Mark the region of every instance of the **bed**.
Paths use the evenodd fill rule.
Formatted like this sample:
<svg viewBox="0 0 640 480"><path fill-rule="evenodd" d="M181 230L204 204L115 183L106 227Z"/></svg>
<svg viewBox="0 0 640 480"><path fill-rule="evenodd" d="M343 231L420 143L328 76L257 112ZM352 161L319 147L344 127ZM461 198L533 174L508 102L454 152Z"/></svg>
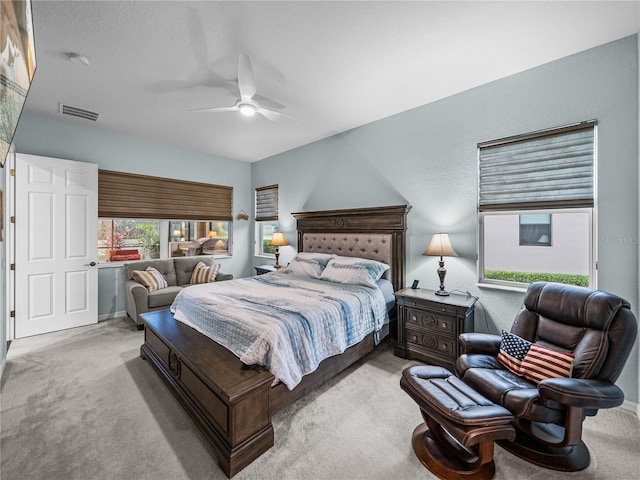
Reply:
<svg viewBox="0 0 640 480"><path fill-rule="evenodd" d="M169 309L144 314L145 340L141 348L141 357L148 360L173 393L205 437L212 449L222 470L230 478L275 444L271 417L311 391L373 350L379 342L395 330L394 318L379 330L369 333L363 339L340 354L325 359L310 373L306 375L291 389L263 367L243 363L237 355L191 326L175 319ZM372 259L391 265L384 275L395 291L404 287L406 216L409 208L405 205L398 206L296 213L299 252L323 253Z"/></svg>

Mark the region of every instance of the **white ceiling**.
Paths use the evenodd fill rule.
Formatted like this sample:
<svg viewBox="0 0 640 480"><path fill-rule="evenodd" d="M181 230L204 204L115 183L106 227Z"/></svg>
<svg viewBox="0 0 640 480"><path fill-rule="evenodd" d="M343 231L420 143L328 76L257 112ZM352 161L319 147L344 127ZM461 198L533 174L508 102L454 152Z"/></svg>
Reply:
<svg viewBox="0 0 640 480"><path fill-rule="evenodd" d="M25 106L27 112L250 163L300 146L616 39L637 33L640 28L640 2L636 1L508 1L426 1L420 2L336 1L242 2L132 1L33 1L37 62L36 75ZM244 117L239 112L205 113L187 111L196 108L233 105L238 95L236 82L239 52L250 56L259 94L285 107L278 111L297 118L296 122L271 122L260 116ZM59 102L100 113L97 123L58 114ZM89 67L68 61L68 51L89 57Z"/></svg>

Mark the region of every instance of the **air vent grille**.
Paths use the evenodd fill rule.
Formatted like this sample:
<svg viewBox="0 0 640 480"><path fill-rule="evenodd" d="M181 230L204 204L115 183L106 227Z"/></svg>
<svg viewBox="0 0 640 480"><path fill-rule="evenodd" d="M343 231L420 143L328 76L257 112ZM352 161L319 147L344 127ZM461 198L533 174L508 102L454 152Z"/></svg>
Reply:
<svg viewBox="0 0 640 480"><path fill-rule="evenodd" d="M60 103L59 106L59 113L62 114L77 117L96 122L99 116L99 113L94 112L84 109Z"/></svg>

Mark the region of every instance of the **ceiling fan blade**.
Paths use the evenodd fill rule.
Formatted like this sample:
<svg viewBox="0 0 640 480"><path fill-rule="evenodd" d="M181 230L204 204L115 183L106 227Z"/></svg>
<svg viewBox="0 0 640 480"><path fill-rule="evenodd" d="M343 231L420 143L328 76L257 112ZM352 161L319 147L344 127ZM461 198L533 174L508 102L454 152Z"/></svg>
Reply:
<svg viewBox="0 0 640 480"><path fill-rule="evenodd" d="M234 106L226 107L214 107L195 109L191 109L187 111L198 112L222 112L233 111L238 110L238 108L235 104Z"/></svg>
<svg viewBox="0 0 640 480"><path fill-rule="evenodd" d="M257 105L256 111L263 116L269 120L277 122L284 122L282 121L290 122L294 122L298 120L293 117L279 112L273 111Z"/></svg>
<svg viewBox="0 0 640 480"><path fill-rule="evenodd" d="M251 99L256 92L257 88L250 60L248 56L242 53L239 54L238 71L238 83L241 99L245 101Z"/></svg>

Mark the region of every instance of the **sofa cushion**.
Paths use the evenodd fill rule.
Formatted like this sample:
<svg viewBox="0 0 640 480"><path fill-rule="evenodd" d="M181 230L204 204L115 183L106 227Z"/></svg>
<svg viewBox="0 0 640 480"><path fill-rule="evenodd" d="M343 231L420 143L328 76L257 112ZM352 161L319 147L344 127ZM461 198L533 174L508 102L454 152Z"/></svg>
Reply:
<svg viewBox="0 0 640 480"><path fill-rule="evenodd" d="M132 280L133 278L132 272L136 270L144 270L150 266L158 270L163 276L169 286L173 286L178 285L176 275L176 271L174 265L174 261L171 259L159 259L153 260L138 261L124 264L125 272L127 280Z"/></svg>
<svg viewBox="0 0 640 480"><path fill-rule="evenodd" d="M220 265L215 263L213 266L208 266L203 262L198 262L195 267L191 276L190 280L190 284L198 284L214 282L216 278Z"/></svg>
<svg viewBox="0 0 640 480"><path fill-rule="evenodd" d="M191 277L196 265L200 262L202 262L207 266L214 266L214 258L210 256L186 256L184 257L175 257L172 262L175 266L176 280L177 281L176 285L189 285L190 283Z"/></svg>
<svg viewBox="0 0 640 480"><path fill-rule="evenodd" d="M515 374L508 370L499 367L495 369L487 368L470 368L463 373L462 380L468 385L479 393L493 402L502 405L516 416L525 418L528 420L546 423L556 422L562 420L565 410L555 402L542 403L539 396L539 392L535 383Z"/></svg>
<svg viewBox="0 0 640 480"><path fill-rule="evenodd" d="M148 298L148 308L169 307L172 303L176 296L183 288L179 286L170 286L161 290L157 290L149 293Z"/></svg>
<svg viewBox="0 0 640 480"><path fill-rule="evenodd" d="M149 292L151 292L162 289L166 288L168 286L167 282L161 273L156 269L150 266L143 271L141 270L136 270L132 271L132 275L134 280L140 283L146 287Z"/></svg>

